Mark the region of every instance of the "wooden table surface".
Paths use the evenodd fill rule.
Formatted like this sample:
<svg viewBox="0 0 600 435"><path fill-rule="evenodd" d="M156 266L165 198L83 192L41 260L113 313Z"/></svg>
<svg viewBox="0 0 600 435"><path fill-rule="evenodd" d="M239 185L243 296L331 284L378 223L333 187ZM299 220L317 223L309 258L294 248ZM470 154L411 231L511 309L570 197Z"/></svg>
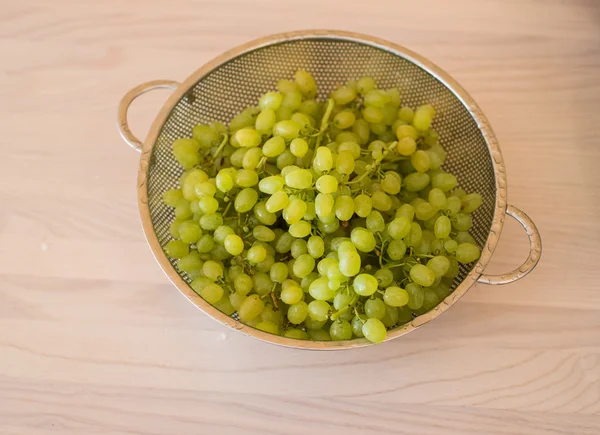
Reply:
<svg viewBox="0 0 600 435"><path fill-rule="evenodd" d="M0 23L0 435L77 434L428 434L590 434L600 434L600 117L600 3L592 0L419 1L375 0L370 2L253 0L143 2L114 0L99 2L22 0L2 3ZM263 344L222 327L188 303L170 284L149 252L139 223L136 199L137 153L124 145L115 128L117 102L124 93L141 82L159 78L181 80L222 51L259 36L299 28L335 28L368 33L400 43L424 55L453 75L480 104L498 135L508 171L509 200L533 217L543 235L544 251L538 269L522 281L502 287L477 285L444 316L403 338L378 346L337 353L296 351ZM506 272L524 260L528 247L524 231L509 218L489 271ZM133 130L142 137L168 93L160 92L140 98L132 108Z"/></svg>

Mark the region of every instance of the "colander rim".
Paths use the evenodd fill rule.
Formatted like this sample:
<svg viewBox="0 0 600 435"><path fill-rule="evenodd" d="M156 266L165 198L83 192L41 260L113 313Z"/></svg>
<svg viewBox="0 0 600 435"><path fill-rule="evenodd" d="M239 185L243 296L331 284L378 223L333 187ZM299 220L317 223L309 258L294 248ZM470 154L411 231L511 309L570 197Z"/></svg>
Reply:
<svg viewBox="0 0 600 435"><path fill-rule="evenodd" d="M402 57L423 69L439 81L458 98L475 121L487 145L493 166L496 195L493 219L489 234L478 262L450 295L432 310L395 329L388 331L386 342L406 334L438 317L463 296L482 274L496 247L505 220L507 201L506 174L504 163L497 139L487 119L472 97L446 72L422 56L398 44L376 37L359 33L336 30L304 30L274 34L250 41L227 51L206 63L189 76L168 98L154 120L144 141L140 159L137 184L139 212L145 236L154 256L165 274L180 292L198 308L221 324L263 341L291 348L319 350L338 350L362 347L374 344L363 338L341 341L320 341L298 340L267 333L244 324L220 311L208 303L194 292L169 261L160 244L151 219L147 189L148 173L154 145L163 127L175 106L200 79L222 65L240 56L261 48L297 40L324 39L349 41L374 47Z"/></svg>

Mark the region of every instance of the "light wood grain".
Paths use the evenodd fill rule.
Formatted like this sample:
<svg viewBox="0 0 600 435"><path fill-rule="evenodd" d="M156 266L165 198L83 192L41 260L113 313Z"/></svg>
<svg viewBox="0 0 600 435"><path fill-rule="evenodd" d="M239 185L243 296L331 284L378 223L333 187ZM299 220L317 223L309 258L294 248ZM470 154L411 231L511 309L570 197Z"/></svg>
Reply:
<svg viewBox="0 0 600 435"><path fill-rule="evenodd" d="M3 3L0 14L0 386L0 434L304 434L308 433L359 434L600 434L600 182L600 121L600 4L592 0L398 1L378 0L370 2L253 0L142 2L24 1ZM477 285L444 316L410 335L385 345L338 353L301 352L263 344L225 329L188 304L169 284L149 253L138 221L135 190L138 154L123 144L115 129L116 103L127 90L144 81L161 78L180 80L220 52L253 38L295 28L336 28L374 34L414 49L447 70L473 95L489 118L500 141L508 171L509 200L532 216L543 235L544 253L538 269L524 280L502 288ZM489 272L506 272L527 256L527 242L520 226L508 221ZM146 95L132 106L132 129L142 137L168 93Z"/></svg>

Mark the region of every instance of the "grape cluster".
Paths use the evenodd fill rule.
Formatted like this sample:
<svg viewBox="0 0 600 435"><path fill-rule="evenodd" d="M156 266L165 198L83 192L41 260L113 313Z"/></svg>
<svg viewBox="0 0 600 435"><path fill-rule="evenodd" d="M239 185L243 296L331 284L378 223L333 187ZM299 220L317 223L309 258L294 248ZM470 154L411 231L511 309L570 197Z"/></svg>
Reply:
<svg viewBox="0 0 600 435"><path fill-rule="evenodd" d="M447 155L431 125L436 111L430 104L415 108L402 106L399 89L379 90L373 78L365 77L334 90L326 102L316 101L317 87L311 74L298 70L293 80L279 80L276 91L264 93L257 106L245 109L231 120L228 127L218 122L194 127L191 138L180 138L173 143L173 154L185 170L179 181L180 188L167 191L162 200L175 211L170 230L173 239L164 247L168 256L177 260L178 269L190 276L192 289L228 316L236 312L241 322L264 331L295 339L346 340L360 336L377 343L385 340L387 329L404 323L432 309L449 294L460 263L467 264L477 260L481 252L469 231L472 225L471 213L483 203L480 195L457 188L457 177L441 169Z"/></svg>

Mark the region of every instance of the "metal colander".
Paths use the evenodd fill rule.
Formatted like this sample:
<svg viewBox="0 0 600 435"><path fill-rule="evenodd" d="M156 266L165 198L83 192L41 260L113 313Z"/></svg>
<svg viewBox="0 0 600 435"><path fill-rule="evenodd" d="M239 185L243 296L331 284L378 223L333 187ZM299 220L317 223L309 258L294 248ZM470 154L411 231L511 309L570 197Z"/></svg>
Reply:
<svg viewBox="0 0 600 435"><path fill-rule="evenodd" d="M207 303L189 287L190 280L185 273L180 273L162 250L171 239L169 227L174 218L173 210L161 203L164 191L178 187L178 179L183 171L171 153L171 145L177 138L190 137L194 125L216 121L227 122L242 109L255 104L262 94L274 88L280 78L292 78L296 70L303 69L312 73L318 85L320 99L326 99L330 91L349 80L367 76L373 77L381 88L398 87L402 94L402 105L416 106L427 103L437 108L433 126L448 154L444 168L457 176L460 185L468 192L479 192L483 198L482 206L473 214L472 235L482 249L482 256L474 267L461 266L460 272L454 283L452 293L433 310L389 331L388 340L404 334L436 317L460 298L475 281L491 284L503 284L522 278L535 267L541 255L541 240L535 225L523 212L506 204L506 175L501 153L494 135L486 119L469 95L446 73L418 55L392 43L368 36L336 31L305 31L270 36L241 46L225 53L199 69L183 83L161 80L143 84L130 91L122 100L119 107L119 128L126 142L141 152L138 182L138 195L141 218L148 242L161 267L180 291L192 302L210 316L226 325L263 340L291 347L319 349L340 349L371 344L364 339L332 342L319 342L295 340L269 334L242 324L236 320L236 315L229 317ZM517 219L527 231L530 241L530 255L521 267L505 275L497 276L484 275L483 271L493 253L507 213ZM143 145L128 129L127 110L134 98L149 90L164 87L175 89L157 116Z"/></svg>

